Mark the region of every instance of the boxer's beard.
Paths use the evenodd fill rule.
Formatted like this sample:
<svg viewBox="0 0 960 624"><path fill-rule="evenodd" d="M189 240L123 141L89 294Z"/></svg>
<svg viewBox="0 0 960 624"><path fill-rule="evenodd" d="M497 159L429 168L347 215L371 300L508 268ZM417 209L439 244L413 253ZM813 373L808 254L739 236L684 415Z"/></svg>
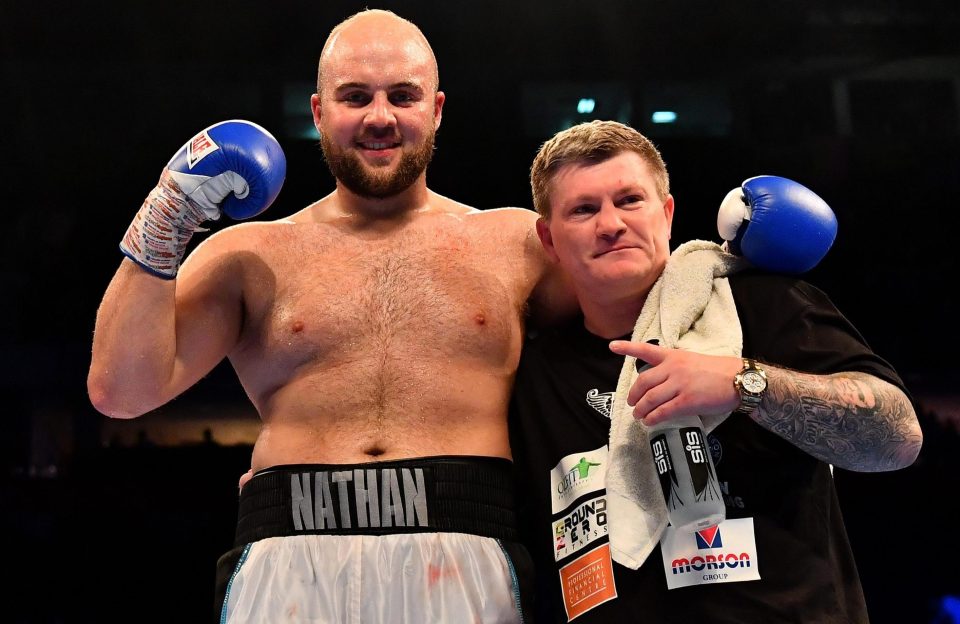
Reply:
<svg viewBox="0 0 960 624"><path fill-rule="evenodd" d="M414 151L402 153L399 163L393 172L367 168L355 151L345 150L328 138L326 134L321 135L321 146L324 157L333 176L349 190L364 198L382 199L394 196L410 187L425 170L432 158L434 148L435 130L431 129L419 147Z"/></svg>

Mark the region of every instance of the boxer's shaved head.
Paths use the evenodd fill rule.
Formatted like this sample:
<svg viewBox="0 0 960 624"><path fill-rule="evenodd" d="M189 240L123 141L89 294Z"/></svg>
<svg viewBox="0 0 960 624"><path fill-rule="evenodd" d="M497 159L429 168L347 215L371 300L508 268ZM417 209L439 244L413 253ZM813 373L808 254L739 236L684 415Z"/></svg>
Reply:
<svg viewBox="0 0 960 624"><path fill-rule="evenodd" d="M356 13L333 28L324 45L318 65L317 93L321 94L325 81L332 77L334 62L341 54L354 53L362 46L367 53L382 46L395 45L398 40L402 40L405 56L412 59L417 59L423 64L427 74L432 78L432 84L426 86L435 93L439 87L438 65L432 48L421 30L414 24L390 11L377 9L370 9Z"/></svg>

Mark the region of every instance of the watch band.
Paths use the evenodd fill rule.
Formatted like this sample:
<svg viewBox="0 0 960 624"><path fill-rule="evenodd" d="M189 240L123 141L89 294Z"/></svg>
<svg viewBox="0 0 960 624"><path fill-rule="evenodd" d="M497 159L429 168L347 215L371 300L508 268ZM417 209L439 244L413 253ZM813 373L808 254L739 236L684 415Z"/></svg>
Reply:
<svg viewBox="0 0 960 624"><path fill-rule="evenodd" d="M734 384L740 395L740 404L736 411L748 415L752 413L760 404L767 387L767 381L765 372L753 359L743 358L743 369L735 376Z"/></svg>

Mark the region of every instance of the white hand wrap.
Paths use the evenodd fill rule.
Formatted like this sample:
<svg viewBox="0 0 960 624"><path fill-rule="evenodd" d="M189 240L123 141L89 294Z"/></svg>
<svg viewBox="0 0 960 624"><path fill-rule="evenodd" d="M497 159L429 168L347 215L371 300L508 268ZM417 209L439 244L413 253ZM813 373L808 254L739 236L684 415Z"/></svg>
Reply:
<svg viewBox="0 0 960 624"><path fill-rule="evenodd" d="M123 253L150 272L162 278L172 279L176 276L188 242L196 231L205 231L200 226L204 221L219 219L219 210L214 206L203 207L184 194L169 170L165 168L157 185L149 194L127 230L120 244Z"/></svg>

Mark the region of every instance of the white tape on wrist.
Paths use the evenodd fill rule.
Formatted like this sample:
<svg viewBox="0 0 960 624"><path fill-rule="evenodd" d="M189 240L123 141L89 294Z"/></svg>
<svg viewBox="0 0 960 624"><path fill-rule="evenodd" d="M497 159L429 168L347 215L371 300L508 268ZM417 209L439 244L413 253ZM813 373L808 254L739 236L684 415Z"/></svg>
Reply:
<svg viewBox="0 0 960 624"><path fill-rule="evenodd" d="M120 244L121 250L140 265L162 276L171 278L176 276L187 245L194 232L204 231L200 224L209 219L205 209L186 196L165 168L158 184L149 194L128 228Z"/></svg>

